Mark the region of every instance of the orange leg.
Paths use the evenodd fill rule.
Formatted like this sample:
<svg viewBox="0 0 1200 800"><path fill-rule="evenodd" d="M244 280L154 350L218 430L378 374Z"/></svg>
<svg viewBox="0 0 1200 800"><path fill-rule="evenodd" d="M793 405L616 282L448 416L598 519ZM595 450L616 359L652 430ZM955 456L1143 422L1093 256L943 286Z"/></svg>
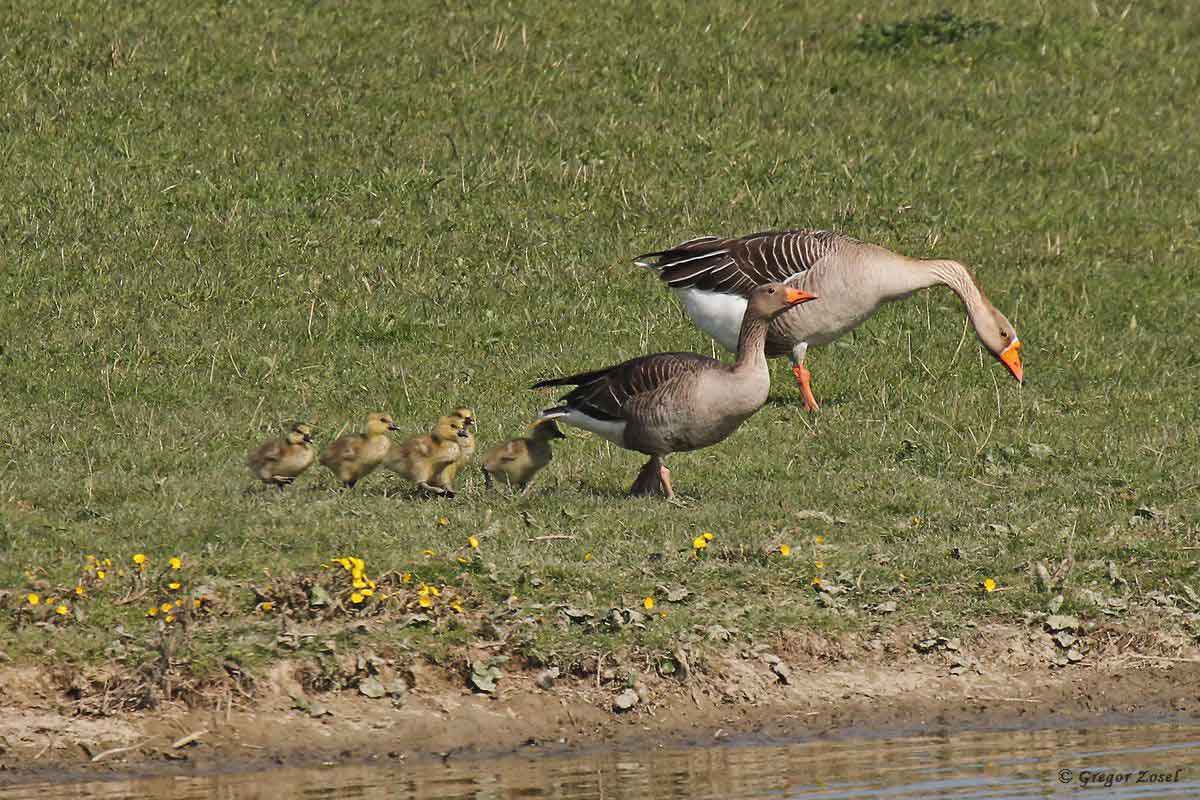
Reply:
<svg viewBox="0 0 1200 800"><path fill-rule="evenodd" d="M803 398L805 410L812 412L819 411L819 406L813 395L811 387L811 374L807 368L802 364L798 364L792 367L792 371Z"/></svg>
<svg viewBox="0 0 1200 800"><path fill-rule="evenodd" d="M641 469L630 490L630 496L646 496L661 495L669 499L675 496L670 481L670 473L660 457L654 456Z"/></svg>

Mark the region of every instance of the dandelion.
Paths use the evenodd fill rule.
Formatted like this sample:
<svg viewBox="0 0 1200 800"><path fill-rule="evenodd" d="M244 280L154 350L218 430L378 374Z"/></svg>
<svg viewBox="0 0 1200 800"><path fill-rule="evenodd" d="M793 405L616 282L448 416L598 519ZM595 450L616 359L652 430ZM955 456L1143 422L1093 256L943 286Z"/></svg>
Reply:
<svg viewBox="0 0 1200 800"><path fill-rule="evenodd" d="M61 616L66 616L69 612L69 607L65 604L59 604L55 609L55 613Z"/></svg>
<svg viewBox="0 0 1200 800"><path fill-rule="evenodd" d="M782 557L789 557L791 553L791 549L790 545L786 544L782 544L779 548L779 552Z"/></svg>
<svg viewBox="0 0 1200 800"><path fill-rule="evenodd" d="M643 601L643 607L647 610L653 610L655 603L653 596L646 596Z"/></svg>
<svg viewBox="0 0 1200 800"><path fill-rule="evenodd" d="M164 619L165 622L169 624L174 622L176 618L174 615L167 615Z"/></svg>
<svg viewBox="0 0 1200 800"><path fill-rule="evenodd" d="M412 580L412 574L406 571L401 577L402 583L410 583Z"/></svg>
<svg viewBox="0 0 1200 800"><path fill-rule="evenodd" d="M448 518L444 516L440 516L436 521L437 525L442 526L448 526L449 522Z"/></svg>
<svg viewBox="0 0 1200 800"><path fill-rule="evenodd" d="M815 576L812 580L811 585L818 588L822 585L822 580L820 576Z"/></svg>
<svg viewBox="0 0 1200 800"><path fill-rule="evenodd" d="M590 561L594 558L592 552L588 551L584 556L584 561Z"/></svg>
<svg viewBox="0 0 1200 800"><path fill-rule="evenodd" d="M359 592L353 592L350 597L351 602L355 604L361 604L365 599L363 594Z"/></svg>
<svg viewBox="0 0 1200 800"><path fill-rule="evenodd" d="M814 561L814 567L818 570L823 570L825 567L825 563L822 561Z"/></svg>
<svg viewBox="0 0 1200 800"><path fill-rule="evenodd" d="M171 611L174 606L169 602L165 602L160 606L160 610L164 613Z"/></svg>
<svg viewBox="0 0 1200 800"><path fill-rule="evenodd" d="M994 592L997 588L997 584L995 580L989 577L984 580L982 585L985 591L989 593Z"/></svg>
<svg viewBox="0 0 1200 800"><path fill-rule="evenodd" d="M265 601L260 603L258 607L261 611L265 612L269 612L273 609L275 604L271 601Z"/></svg>
<svg viewBox="0 0 1200 800"><path fill-rule="evenodd" d="M74 592L76 595L81 597L85 595L85 589L82 585L78 585L74 588Z"/></svg>
<svg viewBox="0 0 1200 800"><path fill-rule="evenodd" d="M470 563L468 559L462 556L458 556L456 559L458 563L465 565Z"/></svg>
<svg viewBox="0 0 1200 800"><path fill-rule="evenodd" d="M111 558L105 558L103 563L107 567L111 568L113 565Z"/></svg>
<svg viewBox="0 0 1200 800"><path fill-rule="evenodd" d="M429 608L433 605L433 601L430 597L426 595L421 595L418 600L419 606L423 608Z"/></svg>
<svg viewBox="0 0 1200 800"><path fill-rule="evenodd" d="M28 602L31 606L35 606L41 604L41 599L39 595L35 593L29 593L26 598Z"/></svg>
<svg viewBox="0 0 1200 800"><path fill-rule="evenodd" d="M133 555L132 559L133 563L139 567L139 569L144 569L147 561L147 556L142 553L138 553Z"/></svg>
<svg viewBox="0 0 1200 800"><path fill-rule="evenodd" d="M825 541L825 536L818 535L813 537L814 544L818 545L822 545Z"/></svg>
<svg viewBox="0 0 1200 800"><path fill-rule="evenodd" d="M344 557L343 557L333 559L334 563L341 565L344 569L348 571L352 569L352 565L349 559Z"/></svg>
<svg viewBox="0 0 1200 800"><path fill-rule="evenodd" d="M373 596L374 590L370 588L363 588L359 593L364 597L368 597Z"/></svg>
<svg viewBox="0 0 1200 800"><path fill-rule="evenodd" d="M181 558L177 557L170 557L169 562L170 569L178 571L182 568L182 562Z"/></svg>
<svg viewBox="0 0 1200 800"><path fill-rule="evenodd" d="M168 584L168 588L172 590L179 590L181 587L181 583L176 581L175 581Z"/></svg>
<svg viewBox="0 0 1200 800"><path fill-rule="evenodd" d="M693 540L692 545L697 554L702 550L706 549L709 541L702 536L698 536Z"/></svg>
<svg viewBox="0 0 1200 800"><path fill-rule="evenodd" d="M106 572L102 570L98 570L96 574L97 579L102 581L106 579Z"/></svg>
<svg viewBox="0 0 1200 800"><path fill-rule="evenodd" d="M353 578L353 588L358 589L363 589L367 587L367 582L361 578Z"/></svg>
<svg viewBox="0 0 1200 800"><path fill-rule="evenodd" d="M157 606L153 606L146 611L146 617L155 617L158 613L159 610Z"/></svg>
<svg viewBox="0 0 1200 800"><path fill-rule="evenodd" d="M666 611L660 611L659 613L659 617L664 619L668 617L668 612Z"/></svg>
<svg viewBox="0 0 1200 800"><path fill-rule="evenodd" d="M456 599L450 603L450 607L457 613L461 614L464 613L463 605L460 601Z"/></svg>
<svg viewBox="0 0 1200 800"><path fill-rule="evenodd" d="M478 538L472 535L468 537L468 542L469 546L473 549L479 549L480 545Z"/></svg>
<svg viewBox="0 0 1200 800"><path fill-rule="evenodd" d="M202 604L202 600L199 598L194 598L192 603L193 609L199 609Z"/></svg>
<svg viewBox="0 0 1200 800"><path fill-rule="evenodd" d="M704 532L702 535L705 541L711 542L715 537L711 532Z"/></svg>
<svg viewBox="0 0 1200 800"><path fill-rule="evenodd" d="M424 556L428 557L432 557L436 555L434 551L430 549L426 549L422 551Z"/></svg>

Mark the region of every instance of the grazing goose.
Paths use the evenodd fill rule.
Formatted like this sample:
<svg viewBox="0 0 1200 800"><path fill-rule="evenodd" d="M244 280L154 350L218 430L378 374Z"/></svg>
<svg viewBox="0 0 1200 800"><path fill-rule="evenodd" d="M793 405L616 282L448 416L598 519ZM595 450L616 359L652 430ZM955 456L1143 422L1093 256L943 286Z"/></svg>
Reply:
<svg viewBox="0 0 1200 800"><path fill-rule="evenodd" d="M486 487L491 488L494 476L511 485L519 487L523 494L528 494L533 477L553 459L550 443L553 439L566 438L553 419L534 422L530 437L512 439L491 448L481 458Z"/></svg>
<svg viewBox="0 0 1200 800"><path fill-rule="evenodd" d="M440 417L430 434L413 437L400 443L392 442L384 462L387 468L401 476L414 482L418 488L434 494L455 497L452 473L446 481L446 471L460 456L461 443L470 435L461 418L449 416Z"/></svg>
<svg viewBox="0 0 1200 800"><path fill-rule="evenodd" d="M330 443L320 456L320 463L330 469L346 488L353 488L356 482L378 467L388 452L391 441L387 431L398 430L397 426L388 414L375 412L367 416L367 433L353 433L342 436Z"/></svg>
<svg viewBox="0 0 1200 800"><path fill-rule="evenodd" d="M736 345L736 361L731 365L694 353L663 353L639 357L611 367L567 377L540 381L533 388L566 385L578 387L562 398L559 405L545 410L540 419L556 420L591 431L624 448L651 455L629 491L632 495L664 494L669 500L674 494L663 458L670 453L703 448L724 440L767 401L769 389L769 371L764 351L770 321L788 309L815 298L813 294L777 283L767 283L750 291Z"/></svg>
<svg viewBox="0 0 1200 800"><path fill-rule="evenodd" d="M253 477L269 485L273 485L282 490L313 463L315 455L312 445L312 427L303 423L293 424L285 437L268 440L250 452L247 459L247 465Z"/></svg>
<svg viewBox="0 0 1200 800"><path fill-rule="evenodd" d="M694 323L728 349L734 349L749 294L756 286L769 282L779 282L819 294L822 302L791 310L772 321L765 346L768 358L789 354L806 409L814 412L819 408L811 389L810 374L804 363L807 347L829 343L867 320L886 302L901 299L919 290L937 285L947 285L963 301L970 321L983 345L1008 368L1018 382L1023 382L1023 370L1019 353L1021 344L1011 323L990 303L967 268L953 260L917 260L833 232L817 230L766 232L731 240L710 236L690 240L670 249L637 257L635 263L653 269L681 301Z"/></svg>

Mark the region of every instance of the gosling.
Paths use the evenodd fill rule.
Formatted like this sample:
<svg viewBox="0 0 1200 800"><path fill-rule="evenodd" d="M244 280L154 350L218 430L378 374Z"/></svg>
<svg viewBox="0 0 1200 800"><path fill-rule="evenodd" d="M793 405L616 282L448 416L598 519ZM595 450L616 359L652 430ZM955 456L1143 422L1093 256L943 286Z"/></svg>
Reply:
<svg viewBox="0 0 1200 800"><path fill-rule="evenodd" d="M352 489L358 481L370 473L383 462L392 442L387 432L399 428L388 414L377 412L368 415L366 433L351 433L338 438L323 451L320 457L320 463L329 468L347 489Z"/></svg>
<svg viewBox="0 0 1200 800"><path fill-rule="evenodd" d="M528 495L533 477L552 460L551 440L566 438L553 420L540 420L532 425L531 437L516 438L492 447L482 456L482 468L487 488L491 488L493 477L499 477L511 486L520 486L523 495Z"/></svg>
<svg viewBox="0 0 1200 800"><path fill-rule="evenodd" d="M445 416L440 418L430 434L413 437L401 443L393 443L385 460L386 467L399 475L414 482L419 489L450 498L455 496L452 482L443 481L445 470L461 457L461 444L469 435L463 420L456 417Z"/></svg>
<svg viewBox="0 0 1200 800"><path fill-rule="evenodd" d="M308 424L298 423L292 425L286 436L271 439L264 442L250 452L247 459L247 465L253 477L267 485L273 485L280 490L289 485L312 464L315 458L315 451L312 445L312 429Z"/></svg>
<svg viewBox="0 0 1200 800"><path fill-rule="evenodd" d="M445 466L434 479L432 484L453 490L454 483L459 472L470 460L476 450L476 441L473 429L476 424L476 418L472 409L464 407L457 407L447 416L461 421L465 432L458 434L459 457L453 462Z"/></svg>

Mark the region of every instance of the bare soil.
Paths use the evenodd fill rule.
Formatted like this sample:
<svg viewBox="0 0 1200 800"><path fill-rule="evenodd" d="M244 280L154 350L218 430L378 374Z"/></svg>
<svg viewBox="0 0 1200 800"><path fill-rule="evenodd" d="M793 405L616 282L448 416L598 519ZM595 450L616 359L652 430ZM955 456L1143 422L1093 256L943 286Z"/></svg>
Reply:
<svg viewBox="0 0 1200 800"><path fill-rule="evenodd" d="M1161 719L1200 712L1200 651L1182 638L1141 636L1125 629L1095 630L1083 660L1063 667L1053 665L1058 651L1044 631L1000 624L981 626L969 640L945 642L919 653L922 632L897 630L882 640L859 635L831 638L811 634L779 637L772 645L705 657L703 669L687 667L668 677L652 676L630 687L601 666L596 675L539 681L535 672L507 671L493 696L470 691L459 674L423 664L407 667L403 677L410 688L398 702L386 697L371 700L353 689L314 695L301 689L306 664L286 661L255 681L253 694L216 686L200 702L164 702L149 710L99 714L94 681L64 679L33 668L9 668L0 673L0 786L39 780L64 781L128 775L267 769L280 764L343 763L376 759L457 758L534 748L552 751L584 746L635 746L642 742L687 744L740 735L798 739L847 734L898 734L943 730L1038 726L1113 717ZM321 704L329 713L318 716L296 708L296 695ZM615 697L629 687L639 696L629 710L616 711Z"/></svg>

